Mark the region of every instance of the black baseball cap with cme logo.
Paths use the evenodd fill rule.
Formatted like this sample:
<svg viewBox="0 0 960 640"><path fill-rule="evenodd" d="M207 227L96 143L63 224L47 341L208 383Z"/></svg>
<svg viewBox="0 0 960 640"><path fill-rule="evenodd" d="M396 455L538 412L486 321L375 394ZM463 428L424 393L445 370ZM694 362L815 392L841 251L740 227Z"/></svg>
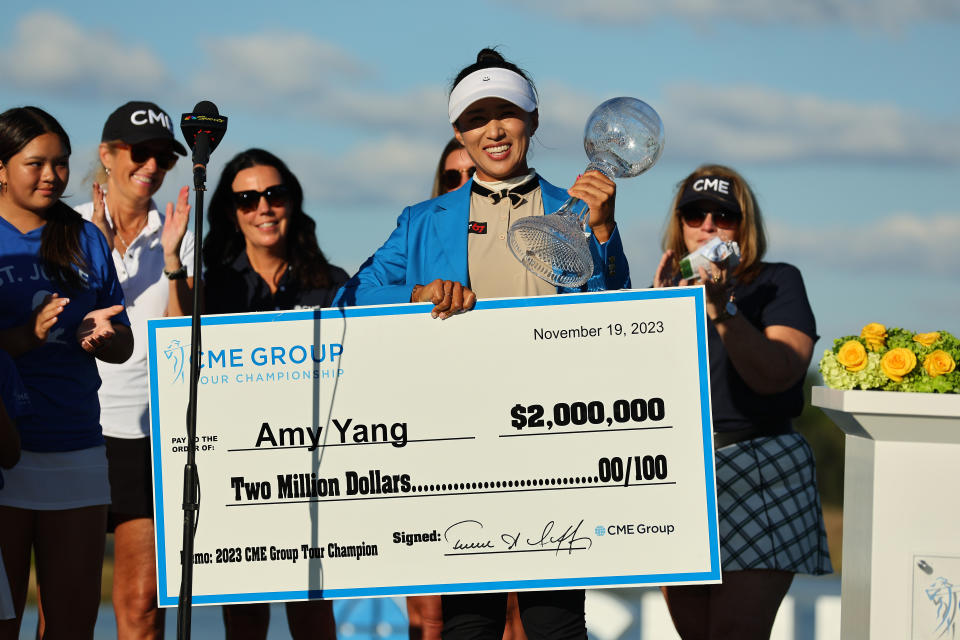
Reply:
<svg viewBox="0 0 960 640"><path fill-rule="evenodd" d="M704 175L688 183L678 202L678 209L682 209L691 203L703 201L716 203L726 210L738 214L742 214L740 206L733 192L733 180L723 177Z"/></svg>
<svg viewBox="0 0 960 640"><path fill-rule="evenodd" d="M101 142L120 141L131 144L154 140L170 141L175 152L183 156L187 155L186 148L174 137L173 121L167 113L154 103L143 101L131 101L116 109L108 118L104 126Z"/></svg>

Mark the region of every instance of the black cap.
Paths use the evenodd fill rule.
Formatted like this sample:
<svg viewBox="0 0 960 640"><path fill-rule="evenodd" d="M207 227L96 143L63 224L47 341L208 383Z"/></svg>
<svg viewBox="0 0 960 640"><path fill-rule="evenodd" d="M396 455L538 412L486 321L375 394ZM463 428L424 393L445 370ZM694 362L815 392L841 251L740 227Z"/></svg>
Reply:
<svg viewBox="0 0 960 640"><path fill-rule="evenodd" d="M693 202L704 201L713 202L721 205L724 209L738 214L742 214L739 203L733 193L733 181L725 177L703 175L688 183L678 202L678 210Z"/></svg>
<svg viewBox="0 0 960 640"><path fill-rule="evenodd" d="M129 144L133 144L153 140L169 140L172 144L174 151L180 155L187 155L186 148L176 140L173 130L173 123L169 115L153 102L131 101L116 109L108 118L104 126L101 141L106 142L119 140Z"/></svg>

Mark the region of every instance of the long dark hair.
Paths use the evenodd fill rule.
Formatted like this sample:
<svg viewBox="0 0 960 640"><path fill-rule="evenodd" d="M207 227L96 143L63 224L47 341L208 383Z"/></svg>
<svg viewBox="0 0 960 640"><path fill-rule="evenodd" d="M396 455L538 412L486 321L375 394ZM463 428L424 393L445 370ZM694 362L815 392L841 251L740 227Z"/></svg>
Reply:
<svg viewBox="0 0 960 640"><path fill-rule="evenodd" d="M80 236L84 223L80 214L58 200L44 212L45 225L41 235L40 259L46 275L66 289L77 290L85 286L77 270L87 267L80 244ZM56 119L44 110L31 106L10 109L0 114L0 161L5 165L35 138L50 133L57 135L69 155L72 151L68 135Z"/></svg>
<svg viewBox="0 0 960 640"><path fill-rule="evenodd" d="M329 287L331 283L329 272L330 266L317 243L314 220L302 210L303 192L300 182L283 161L268 151L257 148L252 148L238 154L227 163L211 199L208 212L209 231L204 241L202 253L205 266L208 270L231 264L246 247L244 236L237 226L237 215L232 194L232 184L238 172L257 166L272 167L278 171L289 194L288 206L289 216L286 243L287 258L291 269L291 276L301 287L309 289Z"/></svg>
<svg viewBox="0 0 960 640"><path fill-rule="evenodd" d="M529 82L534 93L538 95L534 84L528 73L513 63L508 61L494 48L489 47L480 50L477 55L475 62L463 68L458 74L449 89L448 94L452 92L456 85L467 76L476 71L487 68L503 68L514 72L521 76Z"/></svg>

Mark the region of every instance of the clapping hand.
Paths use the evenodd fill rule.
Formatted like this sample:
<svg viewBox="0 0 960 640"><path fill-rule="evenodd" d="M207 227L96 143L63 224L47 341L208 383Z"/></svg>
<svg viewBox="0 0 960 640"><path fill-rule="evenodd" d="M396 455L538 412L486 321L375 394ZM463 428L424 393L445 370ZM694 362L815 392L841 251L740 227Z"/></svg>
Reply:
<svg viewBox="0 0 960 640"><path fill-rule="evenodd" d="M41 303L34 311L32 333L39 343L45 342L50 331L56 322L58 317L69 302L69 298L60 298L57 293L53 293L46 296Z"/></svg>
<svg viewBox="0 0 960 640"><path fill-rule="evenodd" d="M179 192L176 207L171 203L167 203L166 207L165 220L161 236L161 243L167 268L172 271L180 267L175 265L174 269L169 269L172 263L179 263L179 256L181 244L187 229L191 208L189 201L189 186L183 186Z"/></svg>
<svg viewBox="0 0 960 640"><path fill-rule="evenodd" d="M93 310L87 314L81 322L77 330L76 337L82 348L89 354L94 354L97 350L110 343L116 334L110 319L124 310L123 305L114 305L106 308Z"/></svg>
<svg viewBox="0 0 960 640"><path fill-rule="evenodd" d="M114 247L115 231L106 217L105 209L104 194L101 185L95 181L92 186L92 194L93 210L91 222L98 227L106 239L109 249L112 251Z"/></svg>

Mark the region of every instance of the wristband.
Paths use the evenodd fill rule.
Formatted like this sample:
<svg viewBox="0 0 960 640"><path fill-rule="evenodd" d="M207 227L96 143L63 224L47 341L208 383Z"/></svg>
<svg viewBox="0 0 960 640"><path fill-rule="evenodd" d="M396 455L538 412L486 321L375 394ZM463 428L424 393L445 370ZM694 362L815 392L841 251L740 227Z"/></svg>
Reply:
<svg viewBox="0 0 960 640"><path fill-rule="evenodd" d="M171 272L164 269L163 274L170 280L179 280L187 278L187 271L185 265L181 265L181 267Z"/></svg>
<svg viewBox="0 0 960 640"><path fill-rule="evenodd" d="M713 320L714 325L719 324L734 317L738 314L738 308L734 301L730 299L723 308Z"/></svg>

